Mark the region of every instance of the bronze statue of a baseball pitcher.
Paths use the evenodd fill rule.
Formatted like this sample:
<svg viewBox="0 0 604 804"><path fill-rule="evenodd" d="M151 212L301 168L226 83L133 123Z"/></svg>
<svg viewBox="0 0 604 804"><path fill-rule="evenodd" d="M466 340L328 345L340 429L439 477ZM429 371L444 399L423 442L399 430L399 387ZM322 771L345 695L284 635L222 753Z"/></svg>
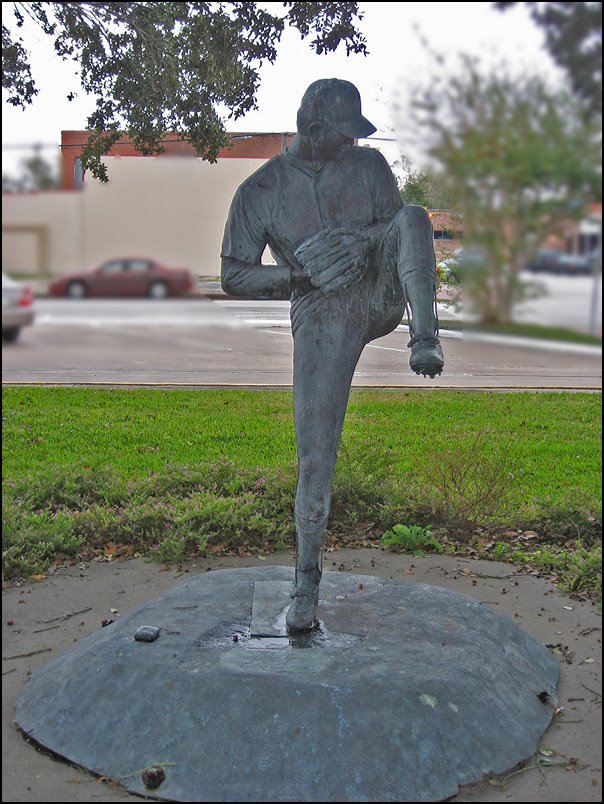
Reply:
<svg viewBox="0 0 604 804"><path fill-rule="evenodd" d="M294 415L298 462L298 479L295 498L296 558L295 584L285 622L292 631L306 630L314 626L321 574L321 556L330 505L332 478L354 370L365 344L396 329L407 305L410 309L410 368L418 374L433 376L440 374L445 364L439 339L435 297L436 275L432 225L424 207L403 204L393 175L384 157L376 149L353 146L354 140L374 133L376 129L361 113L361 99L354 84L333 78L314 82L304 94L297 117L297 133L291 145L259 169L240 186L231 205L222 246L222 287L226 293L254 299L291 299L291 321L294 346ZM262 265L261 258L268 244L277 265Z"/></svg>

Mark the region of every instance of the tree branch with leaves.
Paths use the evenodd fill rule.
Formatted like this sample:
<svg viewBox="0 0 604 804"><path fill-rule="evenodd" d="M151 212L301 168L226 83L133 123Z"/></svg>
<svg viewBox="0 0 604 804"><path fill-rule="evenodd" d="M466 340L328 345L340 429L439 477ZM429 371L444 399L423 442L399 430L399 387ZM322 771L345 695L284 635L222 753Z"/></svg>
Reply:
<svg viewBox="0 0 604 804"><path fill-rule="evenodd" d="M228 144L225 121L235 120L256 107L260 65L276 60L278 43L287 27L295 28L317 54L333 52L343 43L348 53L366 54L365 40L356 26L361 17L357 2L287 2L270 4L271 11L249 2L36 2L12 4L18 31L23 28L26 15L52 40L58 57L79 63L83 91L96 97L96 107L87 124L92 133L82 153L82 166L104 182L108 174L100 159L125 132L143 154L161 153L166 132L173 132L192 144L199 157L214 163L219 150ZM30 67L26 42L2 25L3 83L8 102L25 109L38 92Z"/></svg>

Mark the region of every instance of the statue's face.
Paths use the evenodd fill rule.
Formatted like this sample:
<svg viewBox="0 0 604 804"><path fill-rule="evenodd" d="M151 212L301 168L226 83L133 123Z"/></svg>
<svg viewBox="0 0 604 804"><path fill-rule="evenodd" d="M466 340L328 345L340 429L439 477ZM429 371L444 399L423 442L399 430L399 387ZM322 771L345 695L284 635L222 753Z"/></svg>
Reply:
<svg viewBox="0 0 604 804"><path fill-rule="evenodd" d="M313 145L313 155L315 160L324 162L334 158L343 146L353 145L354 140L341 134L334 129L327 123L322 122L320 123L313 123L309 128L309 135Z"/></svg>

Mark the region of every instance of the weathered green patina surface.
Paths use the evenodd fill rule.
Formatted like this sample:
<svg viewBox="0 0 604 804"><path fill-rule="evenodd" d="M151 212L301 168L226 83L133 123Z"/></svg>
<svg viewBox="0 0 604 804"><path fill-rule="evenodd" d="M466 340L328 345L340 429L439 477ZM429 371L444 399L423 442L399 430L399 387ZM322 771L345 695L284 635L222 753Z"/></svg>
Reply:
<svg viewBox="0 0 604 804"><path fill-rule="evenodd" d="M444 362L439 340L435 301L436 272L431 222L424 207L403 204L393 174L379 151L352 145L355 139L374 133L376 128L362 115L359 91L348 81L322 78L306 90L298 113L296 138L288 148L257 171L237 191L227 220L222 250L222 288L229 294L258 299L291 299L291 315L294 344L294 413L299 470L295 504L297 569L293 600L286 622L294 631L309 628L314 622L321 572L320 556L329 512L332 477L353 374L365 344L392 331L400 323L406 304L412 310L410 367L418 374L440 375ZM277 265L262 265L262 255L268 244Z"/></svg>

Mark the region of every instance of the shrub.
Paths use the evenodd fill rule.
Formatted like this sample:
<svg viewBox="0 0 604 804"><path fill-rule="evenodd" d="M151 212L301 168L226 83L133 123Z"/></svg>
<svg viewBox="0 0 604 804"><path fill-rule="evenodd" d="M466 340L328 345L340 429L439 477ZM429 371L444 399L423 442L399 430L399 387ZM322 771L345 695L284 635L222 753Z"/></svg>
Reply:
<svg viewBox="0 0 604 804"><path fill-rule="evenodd" d="M442 552L443 547L433 536L431 531L420 526L414 525L409 526L401 524L397 524L390 530L384 533L382 537L382 542L389 547L395 546L399 547L405 552L409 552L415 555L423 555L425 550L430 550L436 552Z"/></svg>

